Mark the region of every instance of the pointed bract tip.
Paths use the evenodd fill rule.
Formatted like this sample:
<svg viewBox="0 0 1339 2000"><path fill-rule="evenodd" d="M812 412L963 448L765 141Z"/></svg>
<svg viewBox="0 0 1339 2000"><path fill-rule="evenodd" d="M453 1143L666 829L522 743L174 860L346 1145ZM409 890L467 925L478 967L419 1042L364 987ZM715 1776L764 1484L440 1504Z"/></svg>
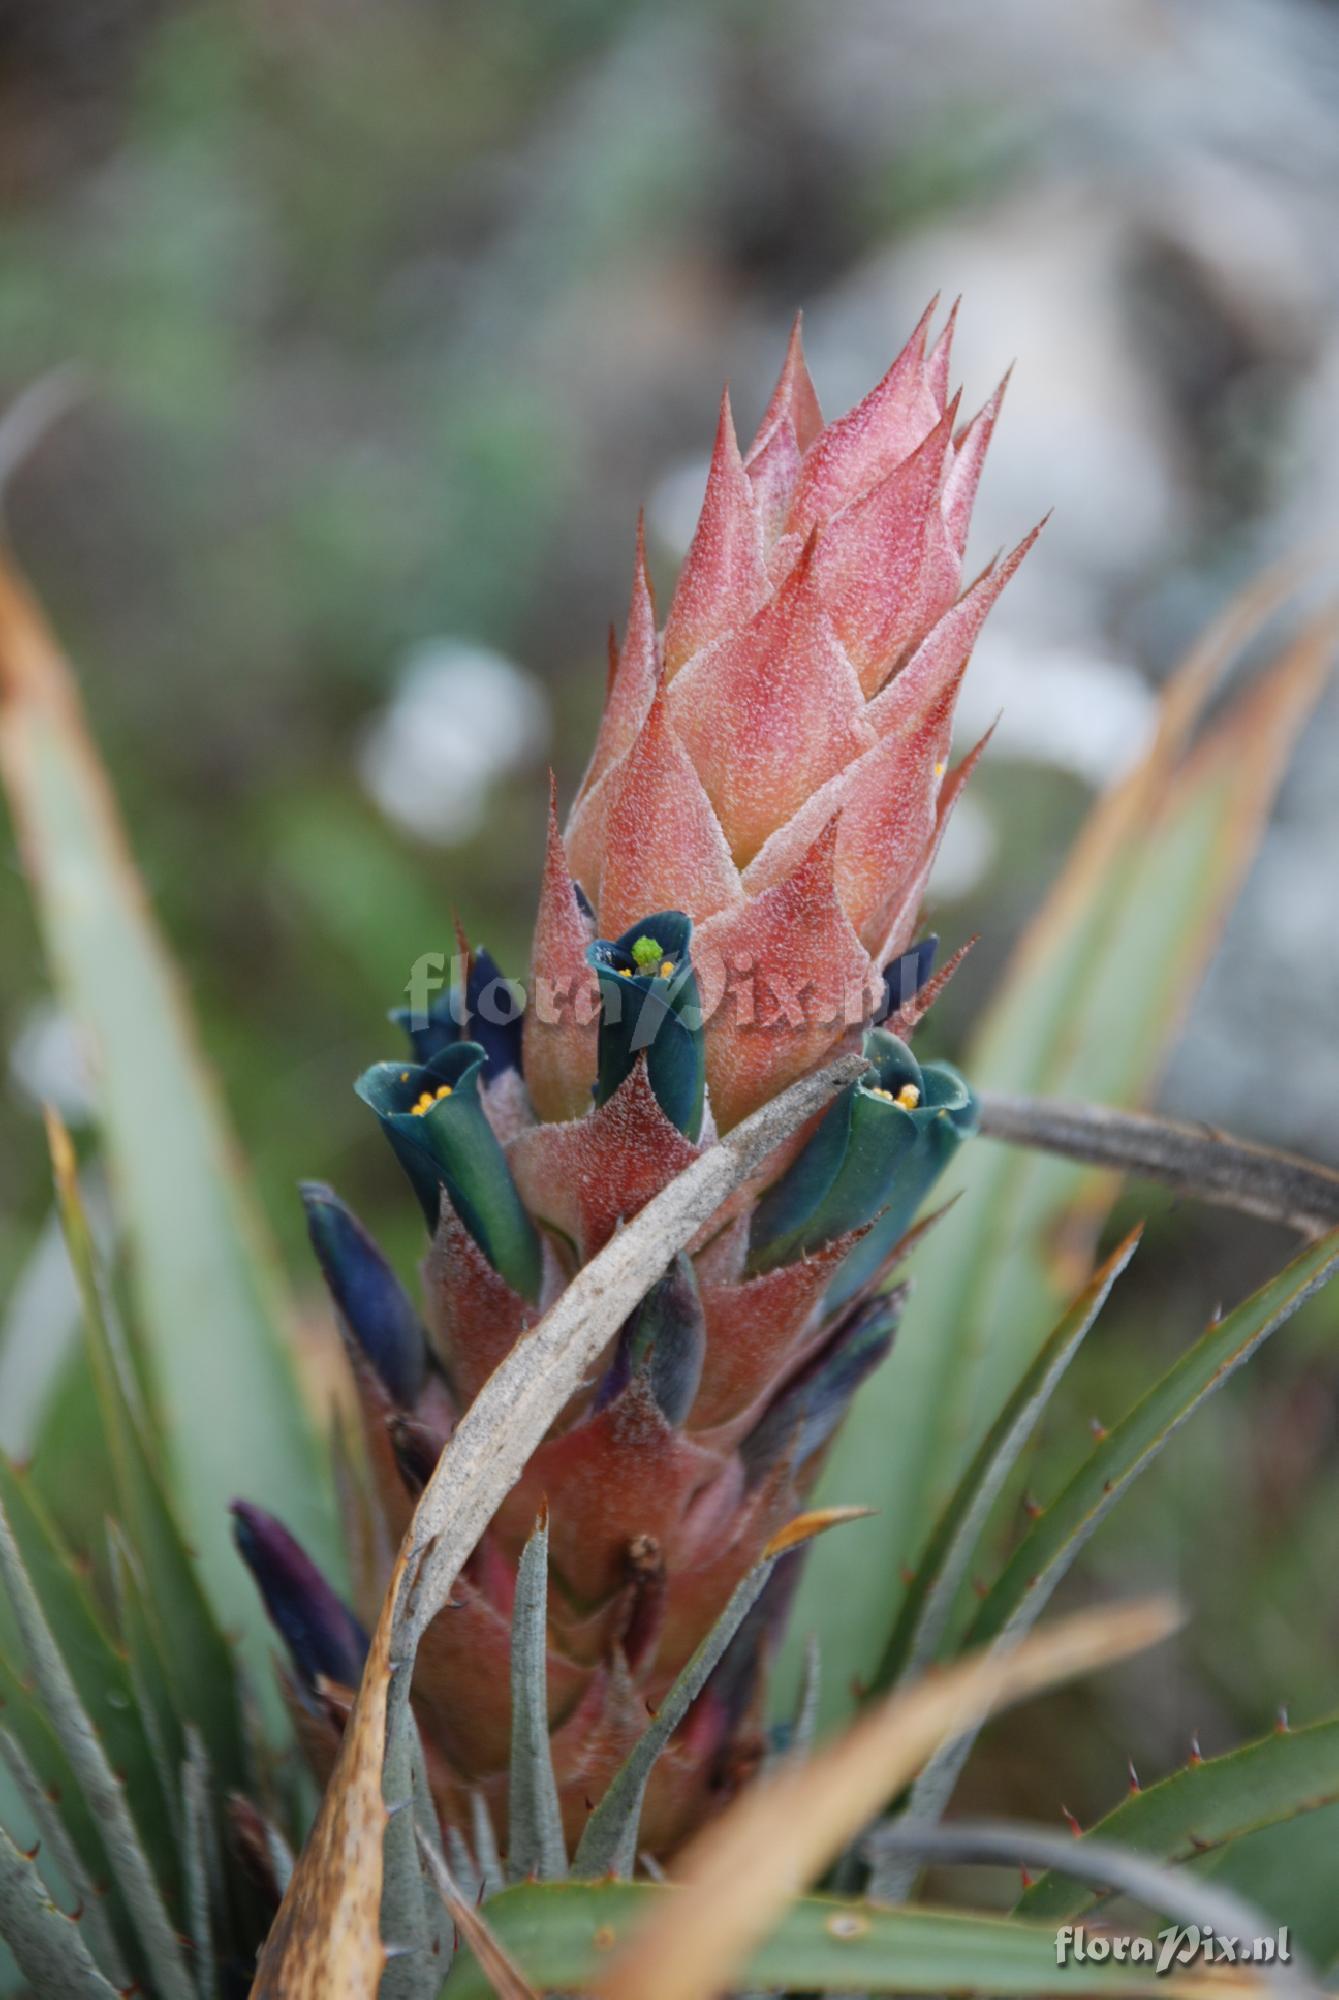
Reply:
<svg viewBox="0 0 1339 2000"><path fill-rule="evenodd" d="M236 1499L230 1504L235 1545L258 1586L268 1615L288 1649L296 1673L310 1692L321 1679L356 1687L369 1644L360 1624L295 1538L272 1514L248 1501Z"/></svg>
<svg viewBox="0 0 1339 2000"><path fill-rule="evenodd" d="M873 1516L877 1510L866 1506L852 1505L811 1510L796 1517L773 1535L765 1545L762 1554L762 1560L771 1560L811 1541L832 1528L849 1521Z"/></svg>
<svg viewBox="0 0 1339 2000"><path fill-rule="evenodd" d="M371 1365L392 1399L402 1408L412 1407L422 1390L427 1364L426 1340L416 1310L382 1252L357 1217L324 1181L303 1181L298 1186L306 1214L309 1237L343 1326Z"/></svg>

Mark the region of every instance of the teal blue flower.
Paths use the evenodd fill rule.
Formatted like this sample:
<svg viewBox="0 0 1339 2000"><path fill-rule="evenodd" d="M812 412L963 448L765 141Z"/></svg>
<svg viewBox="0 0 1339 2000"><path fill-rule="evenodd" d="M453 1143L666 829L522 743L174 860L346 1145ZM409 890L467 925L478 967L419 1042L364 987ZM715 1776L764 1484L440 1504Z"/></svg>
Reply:
<svg viewBox="0 0 1339 2000"><path fill-rule="evenodd" d="M645 1056L649 1083L664 1113L688 1139L696 1141L701 1133L705 1088L705 1056L702 1012L690 954L692 922L683 912L665 911L647 917L613 941L596 941L587 948L586 958L597 974L602 1002L598 1043L597 1104L606 1103L631 1072L640 1054Z"/></svg>
<svg viewBox="0 0 1339 2000"><path fill-rule="evenodd" d="M882 1028L867 1033L864 1048L871 1070L839 1096L798 1158L759 1203L751 1234L750 1263L754 1271L765 1271L809 1253L852 1230L873 1225L841 1266L827 1297L832 1305L851 1295L875 1270L912 1221L929 1191L977 1120L976 1102L960 1075L946 1063L919 1064L906 1044Z"/></svg>
<svg viewBox="0 0 1339 2000"><path fill-rule="evenodd" d="M458 1215L496 1269L518 1293L532 1300L539 1296L541 1256L538 1234L523 1206L500 1145L491 1128L478 1091L486 1052L476 1043L458 1041L442 1049L426 1064L383 1062L365 1071L355 1086L360 1097L377 1113L385 1134L414 1187L431 1231L437 1226L442 1188L446 1190Z"/></svg>

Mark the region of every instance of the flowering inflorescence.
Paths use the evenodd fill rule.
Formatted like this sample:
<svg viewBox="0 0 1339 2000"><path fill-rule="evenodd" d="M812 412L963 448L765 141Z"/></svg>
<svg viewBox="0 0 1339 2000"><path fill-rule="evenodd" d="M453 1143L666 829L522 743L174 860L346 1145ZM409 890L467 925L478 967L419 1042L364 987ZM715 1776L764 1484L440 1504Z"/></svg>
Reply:
<svg viewBox="0 0 1339 2000"><path fill-rule="evenodd" d="M853 1392L890 1347L902 1299L887 1278L930 1190L976 1118L971 1091L947 1064L918 1062L906 1037L934 991L934 938L916 938L922 896L948 816L981 746L948 768L955 697L983 620L1033 538L962 586L968 520L1001 393L965 425L947 388L952 323L931 343L928 313L885 378L853 412L824 426L796 332L757 436L743 453L723 401L701 517L662 627L638 536L631 603L593 755L564 830L551 806L527 1007L485 952L465 952L461 979L432 1006L411 994L410 1061L378 1063L357 1083L420 1199L429 1234L421 1317L363 1227L325 1186L304 1188L310 1228L352 1357L372 1481L391 1536L398 1536L452 1426L500 1358L622 1224L745 1115L845 1047L864 1048L866 1073L770 1160L653 1287L501 1508L420 1650L414 1691L439 1808L459 1821L474 1788L504 1817L510 1724L507 1658L519 1552L542 1501L549 1507L549 1714L554 1769L569 1841L722 1606L802 1500ZM787 1555L657 1764L646 1803L642 1845L663 1852L716 1805L749 1761L762 1679L795 1578ZM241 1541L291 1653L304 1739L319 1763L331 1756L339 1722L319 1693L336 1667L352 1676L355 1623L252 1510L239 1517Z"/></svg>

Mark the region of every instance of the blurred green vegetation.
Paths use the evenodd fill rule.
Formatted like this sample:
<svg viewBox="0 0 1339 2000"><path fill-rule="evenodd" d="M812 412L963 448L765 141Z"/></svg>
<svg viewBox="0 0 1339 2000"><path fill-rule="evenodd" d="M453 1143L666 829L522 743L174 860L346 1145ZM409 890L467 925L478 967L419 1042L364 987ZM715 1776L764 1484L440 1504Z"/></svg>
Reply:
<svg viewBox="0 0 1339 2000"><path fill-rule="evenodd" d="M260 7L78 2L5 22L0 127L0 398L73 361L83 373L82 399L10 481L7 523L75 663L163 924L184 967L262 1200L296 1274L309 1282L296 1179L329 1176L408 1269L419 1241L413 1208L351 1085L389 1045L383 1020L419 952L450 948L452 912L513 971L523 968L541 847L544 789L539 768L498 795L480 832L449 851L411 840L382 817L357 782L355 748L410 645L438 633L488 641L544 676L555 700L554 762L569 796L601 698L604 621L623 612L635 509L670 463L705 450L726 325L743 312L758 372L737 386L742 428L760 409L778 325L885 244L1028 164L1032 131L976 96L956 125L937 102L857 160L816 138L771 60L793 17L754 0L664 8L608 0ZM1123 1507L1123 1526L1095 1544L1082 1587L1183 1578L1198 1615L1193 1668L1140 1719L1099 1714L1058 1752L1053 1791L1086 1815L1113 1798L1133 1733L1170 1760L1195 1725L1218 1747L1289 1699L1300 1717L1330 1705L1337 1617L1326 1559L1336 1501L1334 1306L1321 1299L1186 1435ZM1284 1260L1276 1233L1180 1208L1137 1190L1117 1224L1152 1210L1150 1238L1048 1424L1037 1476L1053 1483L1091 1415L1124 1406L1174 1338ZM955 940L979 926L986 938L926 1034L931 1053L952 1049L1085 805L1075 780L986 763L979 788L1009 838L988 882L963 903L932 911ZM0 1098L0 1298L10 1291L50 1199L39 1120L11 1083ZM8 1040L47 985L11 844L0 877L0 1024ZM51 1485L80 1463L79 1394L66 1390ZM992 1739L1013 1784L1019 1779L1013 1724Z"/></svg>

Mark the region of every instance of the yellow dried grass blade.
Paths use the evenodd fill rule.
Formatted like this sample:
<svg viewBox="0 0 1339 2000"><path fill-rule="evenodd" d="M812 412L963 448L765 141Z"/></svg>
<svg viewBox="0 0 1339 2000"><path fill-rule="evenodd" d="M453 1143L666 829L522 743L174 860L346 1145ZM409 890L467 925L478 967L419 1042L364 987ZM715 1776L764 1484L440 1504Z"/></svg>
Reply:
<svg viewBox="0 0 1339 2000"><path fill-rule="evenodd" d="M1002 1657L973 1656L892 1696L810 1760L748 1790L725 1815L691 1843L674 1868L683 1890L649 1921L593 1988L599 2000L706 2000L726 1989L735 1970L797 1895L915 1774L929 1756L986 1715L1066 1679L1113 1663L1168 1637L1180 1621L1169 1600L1149 1601L1058 1621Z"/></svg>

